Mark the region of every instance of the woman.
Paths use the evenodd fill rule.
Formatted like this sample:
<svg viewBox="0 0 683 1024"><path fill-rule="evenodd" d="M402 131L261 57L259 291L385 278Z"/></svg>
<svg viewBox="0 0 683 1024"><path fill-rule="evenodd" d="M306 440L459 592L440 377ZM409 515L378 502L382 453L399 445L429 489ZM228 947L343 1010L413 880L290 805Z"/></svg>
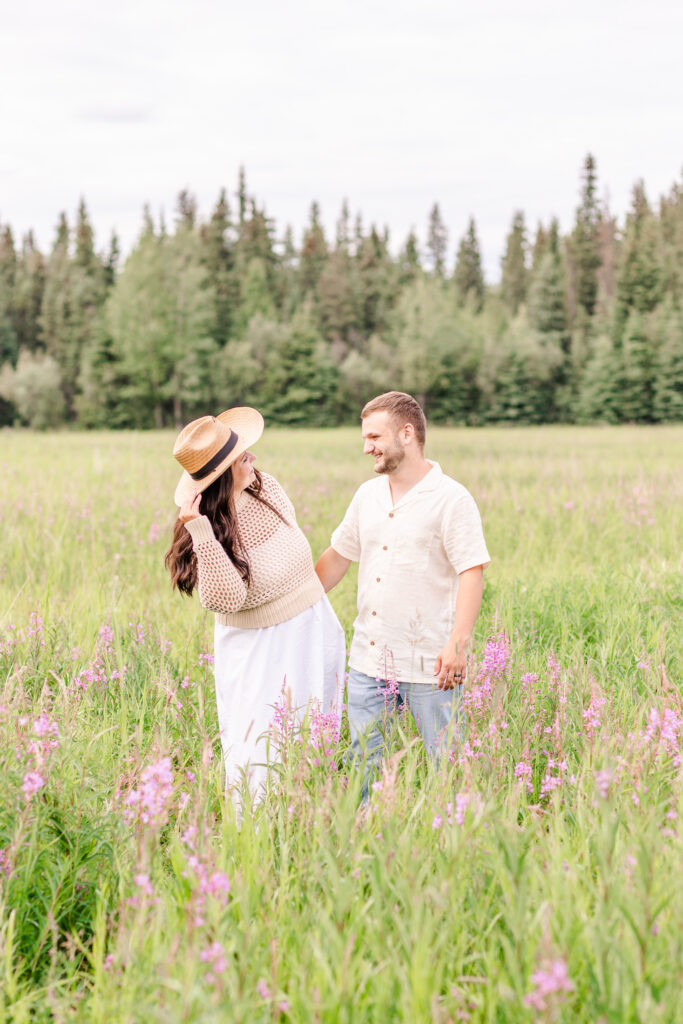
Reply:
<svg viewBox="0 0 683 1024"><path fill-rule="evenodd" d="M215 613L215 678L219 725L229 787L239 783L245 773L252 796L260 800L266 780L268 753L268 730L281 699L300 717L312 701L324 711L340 714L344 680L345 636L314 570L310 546L296 523L294 508L276 479L256 471L249 447L261 437L264 425L262 414L251 408L232 408L216 417L206 416L189 423L178 436L172 453L185 469L174 495L180 509L166 561L174 586L189 596L197 586L202 606Z"/></svg>

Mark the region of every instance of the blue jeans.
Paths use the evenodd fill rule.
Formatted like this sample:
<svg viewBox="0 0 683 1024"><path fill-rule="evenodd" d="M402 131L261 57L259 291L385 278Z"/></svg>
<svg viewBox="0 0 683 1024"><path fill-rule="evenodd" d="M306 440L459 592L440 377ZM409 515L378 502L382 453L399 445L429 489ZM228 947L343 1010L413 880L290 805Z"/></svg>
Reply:
<svg viewBox="0 0 683 1024"><path fill-rule="evenodd" d="M454 744L461 742L463 731L459 710L462 699L463 685L447 690L439 690L436 683L398 683L396 694L385 695L386 682L367 675L351 668L348 677L348 714L352 744L352 753L356 760L367 754L363 795L367 798L369 774L381 760L383 742L380 725L387 721L396 708L406 705L412 713L430 759L437 762L440 756Z"/></svg>

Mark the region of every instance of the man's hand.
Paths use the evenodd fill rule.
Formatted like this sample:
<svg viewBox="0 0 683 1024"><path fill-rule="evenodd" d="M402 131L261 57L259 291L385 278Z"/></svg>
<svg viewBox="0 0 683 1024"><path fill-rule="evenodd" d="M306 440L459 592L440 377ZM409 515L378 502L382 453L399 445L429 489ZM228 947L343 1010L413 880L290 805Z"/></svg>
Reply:
<svg viewBox="0 0 683 1024"><path fill-rule="evenodd" d="M435 663L434 675L438 675L437 685L438 689L449 690L463 683L465 679L467 662L467 645L449 640L437 657Z"/></svg>
<svg viewBox="0 0 683 1024"><path fill-rule="evenodd" d="M481 604L484 583L482 566L476 566L460 573L454 625L450 638L436 659L434 675L438 677L437 688L448 690L463 683L466 675L467 656L471 637Z"/></svg>

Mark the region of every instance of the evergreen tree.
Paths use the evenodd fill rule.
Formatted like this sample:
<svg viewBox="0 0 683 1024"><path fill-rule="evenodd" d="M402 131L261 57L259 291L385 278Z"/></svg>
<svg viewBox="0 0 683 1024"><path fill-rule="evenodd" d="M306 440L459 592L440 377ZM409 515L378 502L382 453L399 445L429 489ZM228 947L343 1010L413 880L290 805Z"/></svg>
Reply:
<svg viewBox="0 0 683 1024"><path fill-rule="evenodd" d="M238 222L240 229L246 220L248 200L245 171L244 166L240 166L239 170L238 189L237 195L238 197Z"/></svg>
<svg viewBox="0 0 683 1024"><path fill-rule="evenodd" d="M584 162L581 191L581 201L576 213L576 220L571 239L571 250L574 304L577 314L581 313L589 319L594 313L598 290L598 272L600 265L600 241L599 232L601 213L597 195L597 181L596 162L592 155L588 154Z"/></svg>
<svg viewBox="0 0 683 1024"><path fill-rule="evenodd" d="M215 297L215 318L213 336L220 347L224 346L230 337L239 304L239 280L236 273L233 246L230 236L232 227L230 210L225 189L222 189L209 221L201 226L200 232L201 242L201 259L207 271L208 283L213 290Z"/></svg>
<svg viewBox="0 0 683 1024"><path fill-rule="evenodd" d="M421 269L417 237L412 228L399 255L398 264L398 284L400 288L413 280L420 273Z"/></svg>
<svg viewBox="0 0 683 1024"><path fill-rule="evenodd" d="M266 412L275 422L286 424L307 424L321 426L334 422L333 400L337 384L338 372L330 357L329 350L318 331L312 303L308 300L297 312L278 343L268 354L263 399Z"/></svg>
<svg viewBox="0 0 683 1024"><path fill-rule="evenodd" d="M39 325L41 344L57 364L69 407L73 399L78 368L78 353L73 350L71 328L71 281L69 251L69 229L66 215L61 213L58 223L55 241L47 262Z"/></svg>
<svg viewBox="0 0 683 1024"><path fill-rule="evenodd" d="M655 377L653 403L653 416L657 421L664 422L683 421L683 313L669 301L658 308L656 316L659 341L655 364Z"/></svg>
<svg viewBox="0 0 683 1024"><path fill-rule="evenodd" d="M514 315L526 299L528 280L527 253L528 249L523 211L517 211L514 215L510 232L506 242L506 250L502 262L502 274L501 291L504 302Z"/></svg>
<svg viewBox="0 0 683 1024"><path fill-rule="evenodd" d="M614 322L614 338L618 342L631 312L648 313L654 309L662 297L662 273L658 245L657 225L645 195L643 183L639 181L633 189L632 210L628 214L617 274Z"/></svg>
<svg viewBox="0 0 683 1024"><path fill-rule="evenodd" d="M647 317L632 309L626 323L617 355L620 363L618 369L619 395L617 406L620 419L629 422L651 422L654 413L655 367L655 353L652 338L649 333Z"/></svg>
<svg viewBox="0 0 683 1024"><path fill-rule="evenodd" d="M39 321L45 284L45 260L36 245L32 231L23 237L21 251L18 258L15 280L14 303L14 325L19 349L24 349L29 352L35 352L39 346Z"/></svg>
<svg viewBox="0 0 683 1024"><path fill-rule="evenodd" d="M316 294L319 318L324 336L330 342L341 341L348 342L355 325L354 306L354 293L352 263L348 250L343 246L335 250L327 260L318 281Z"/></svg>
<svg viewBox="0 0 683 1024"><path fill-rule="evenodd" d="M462 304L467 302L472 304L475 310L481 310L483 304L484 290L484 282L481 255L474 218L470 218L467 231L461 240L457 252L453 280L457 299Z"/></svg>
<svg viewBox="0 0 683 1024"><path fill-rule="evenodd" d="M430 212L428 229L427 248L430 259L432 272L437 276L443 276L445 272L445 263L448 241L448 231L442 219L438 203L435 203Z"/></svg>
<svg viewBox="0 0 683 1024"><path fill-rule="evenodd" d="M350 248L350 213L347 198L343 200L340 216L336 225L336 249L348 252Z"/></svg>
<svg viewBox="0 0 683 1024"><path fill-rule="evenodd" d="M532 276L535 274L548 247L548 234L543 227L539 221L532 250Z"/></svg>
<svg viewBox="0 0 683 1024"><path fill-rule="evenodd" d="M107 291L112 287L115 281L120 259L120 245L117 233L113 230L110 241L109 250L104 261L104 283Z"/></svg>
<svg viewBox="0 0 683 1024"><path fill-rule="evenodd" d="M15 324L15 293L17 270L17 259L12 232L9 226L0 229L0 366L6 361L15 364L18 352L18 342Z"/></svg>
<svg viewBox="0 0 683 1024"><path fill-rule="evenodd" d="M320 209L317 201L311 204L309 224L304 234L300 256L300 285L302 294L307 295L314 292L328 257L328 247L320 220Z"/></svg>

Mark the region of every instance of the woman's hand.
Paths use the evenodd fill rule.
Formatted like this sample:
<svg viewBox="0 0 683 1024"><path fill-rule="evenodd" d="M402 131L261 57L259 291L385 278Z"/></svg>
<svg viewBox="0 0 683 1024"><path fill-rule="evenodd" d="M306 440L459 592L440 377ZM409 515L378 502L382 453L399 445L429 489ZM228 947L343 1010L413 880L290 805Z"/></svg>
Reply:
<svg viewBox="0 0 683 1024"><path fill-rule="evenodd" d="M185 524L191 520L197 518L201 515L200 511L201 493L197 493L192 499L188 499L180 508L178 515L180 522Z"/></svg>

